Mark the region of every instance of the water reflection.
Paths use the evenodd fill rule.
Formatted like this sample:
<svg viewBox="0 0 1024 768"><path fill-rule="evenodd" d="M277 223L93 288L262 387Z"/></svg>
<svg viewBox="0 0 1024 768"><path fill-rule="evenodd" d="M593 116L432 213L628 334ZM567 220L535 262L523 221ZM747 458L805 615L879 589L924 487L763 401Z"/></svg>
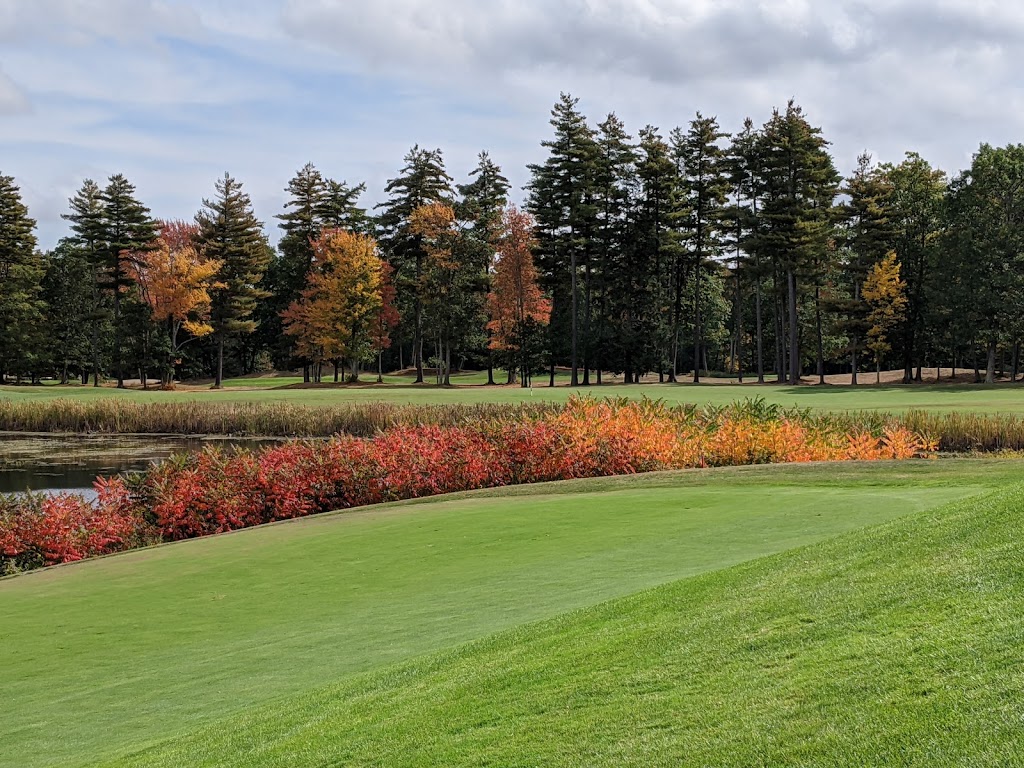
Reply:
<svg viewBox="0 0 1024 768"><path fill-rule="evenodd" d="M93 495L92 484L97 476L142 469L175 453L200 450L207 445L256 448L274 440L161 436L90 435L86 436L0 434L0 493L23 492L27 490L46 492L71 491Z"/></svg>

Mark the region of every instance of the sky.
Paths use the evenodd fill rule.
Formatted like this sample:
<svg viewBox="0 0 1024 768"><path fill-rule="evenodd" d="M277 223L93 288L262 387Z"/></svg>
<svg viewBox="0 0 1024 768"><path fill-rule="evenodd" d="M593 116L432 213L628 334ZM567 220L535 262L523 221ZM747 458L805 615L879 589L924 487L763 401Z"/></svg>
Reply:
<svg viewBox="0 0 1024 768"><path fill-rule="evenodd" d="M911 149L952 174L967 166L981 141L999 145L1024 141L1024 3L985 0L73 0L0 0L0 173L14 176L37 223L41 247L50 248L68 231L60 216L83 180L123 173L136 185L139 196L158 218L191 218L225 171L242 181L273 240L287 180L308 161L335 179L368 183L363 205L375 205L412 145L443 149L450 173L462 182L484 148L502 165L521 199L527 163L543 161L551 107L563 91L571 93L594 124L614 110L633 134L649 123L667 131L692 119L696 112L717 116L724 130L738 130L747 115L759 125L792 97L823 130L841 172L849 171L863 150L881 161L897 162Z"/></svg>

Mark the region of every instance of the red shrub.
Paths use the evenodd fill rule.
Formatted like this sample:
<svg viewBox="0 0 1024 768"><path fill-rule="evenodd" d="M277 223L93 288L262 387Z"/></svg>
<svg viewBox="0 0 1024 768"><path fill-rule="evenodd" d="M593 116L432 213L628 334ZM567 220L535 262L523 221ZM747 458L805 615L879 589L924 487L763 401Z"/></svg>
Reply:
<svg viewBox="0 0 1024 768"><path fill-rule="evenodd" d="M157 535L167 540L189 538L342 508L493 486L691 467L823 460L905 458L933 453L934 445L903 427L889 427L880 438L864 432L846 434L827 422L718 412L697 417L691 412L668 409L658 403L571 399L561 411L518 423L501 422L467 426L396 427L369 439L337 437L325 442L288 442L255 453L214 448L168 460L127 482L118 478L97 481L98 500L92 505L76 495L0 497L0 569L17 569L70 561L134 546Z"/></svg>

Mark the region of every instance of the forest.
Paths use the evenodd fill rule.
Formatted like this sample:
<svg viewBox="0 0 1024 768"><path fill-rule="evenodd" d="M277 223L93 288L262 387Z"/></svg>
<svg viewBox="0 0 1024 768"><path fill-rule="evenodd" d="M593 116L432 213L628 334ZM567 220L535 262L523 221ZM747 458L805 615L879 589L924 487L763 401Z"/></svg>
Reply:
<svg viewBox="0 0 1024 768"><path fill-rule="evenodd" d="M518 207L501 166L485 151L466 180L448 175L442 150L413 147L373 208L360 207L367 186L329 178L309 163L287 182L285 207L274 217L281 236L274 248L240 181L225 173L191 221L159 219L122 174L84 182L67 204L67 235L49 252L40 249L16 179L0 174L0 383L140 381L213 380L261 371L302 369L307 381L371 379L386 370L411 370L417 382L449 383L453 369L487 370L492 383L554 384L556 369L568 369L571 385L597 384L610 374L625 382L699 380L713 375L746 381L823 382L828 374L850 373L852 383L874 381L880 370L902 369L909 384L930 368L973 371L975 381L1018 380L1024 323L1024 145L980 145L969 168L950 176L913 151L894 164L863 154L846 179L837 170L828 139L794 101L774 111L762 125L749 118L732 132L702 114L667 132L649 125L632 133L614 113L594 125L571 96L563 93L552 109L550 131Z"/></svg>

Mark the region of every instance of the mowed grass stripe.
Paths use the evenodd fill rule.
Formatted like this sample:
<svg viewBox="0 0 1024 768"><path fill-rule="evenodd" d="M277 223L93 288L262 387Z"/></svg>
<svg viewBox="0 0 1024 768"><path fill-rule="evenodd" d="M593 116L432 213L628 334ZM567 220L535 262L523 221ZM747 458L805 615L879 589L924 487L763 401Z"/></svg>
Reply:
<svg viewBox="0 0 1024 768"><path fill-rule="evenodd" d="M314 406L358 402L384 402L427 404L513 403L540 399L562 402L574 394L591 396L663 399L672 404L683 403L724 405L747 398L764 397L768 402L826 411L869 410L900 412L913 409L941 412L1024 413L1024 388L1016 385L894 385L851 387L847 386L711 385L674 384L612 385L572 388L567 386L523 388L515 387L487 387L469 384L446 387L426 385L397 384L309 388L288 388L275 379L239 379L229 382L225 390L190 389L167 392L69 386L22 387L0 386L0 398L19 400L66 398L83 399L118 397L141 402L282 402ZM477 381L479 375L472 375L463 380Z"/></svg>
<svg viewBox="0 0 1024 768"><path fill-rule="evenodd" d="M1024 485L781 554L682 581L502 634L450 651L247 712L108 765L130 768L209 766L526 766L1020 766L1024 729L1024 580L1020 531L1024 521Z"/></svg>
<svg viewBox="0 0 1024 768"><path fill-rule="evenodd" d="M311 519L171 545L0 581L0 680L6 701L0 753L11 765L75 765L132 748L283 695L296 694L319 685L678 578L772 553L973 493L1019 472L1019 463L965 460L876 465L742 468L536 486Z"/></svg>

